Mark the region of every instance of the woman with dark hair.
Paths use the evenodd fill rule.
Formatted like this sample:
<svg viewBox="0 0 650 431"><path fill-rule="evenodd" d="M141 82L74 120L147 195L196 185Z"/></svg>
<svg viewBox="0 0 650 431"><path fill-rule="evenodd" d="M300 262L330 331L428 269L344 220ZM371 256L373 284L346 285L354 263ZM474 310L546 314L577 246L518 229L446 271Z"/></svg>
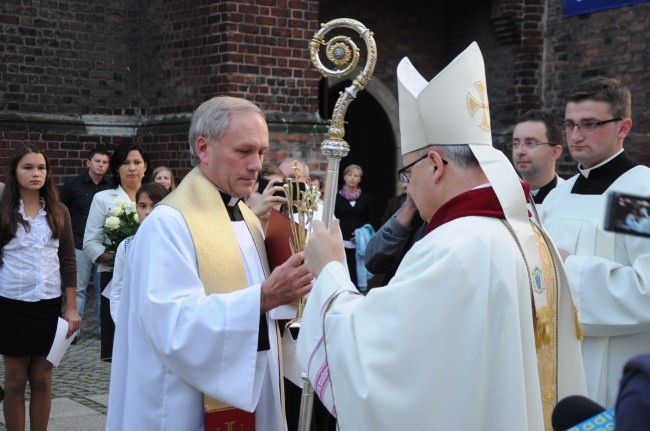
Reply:
<svg viewBox="0 0 650 431"><path fill-rule="evenodd" d="M115 253L107 250L106 245L111 243L102 229L108 213L111 209L124 203L135 203L136 193L140 188L148 175L150 163L147 155L142 147L136 143L123 143L116 148L111 157L110 168L113 176L114 188L96 193L90 208L85 230L83 245L84 252L91 261L99 264L98 270L101 274L100 288L102 293L112 277L113 265ZM100 358L110 360L112 353L112 342L114 334L114 325L110 315L110 301L102 295L100 306L101 334L102 341Z"/></svg>
<svg viewBox="0 0 650 431"><path fill-rule="evenodd" d="M45 360L54 339L62 304L62 292L66 295L64 317L68 324L68 338L79 328L80 320L76 305L76 263L71 222L67 209L58 199L58 193L52 178L49 160L39 147L29 144L16 149L11 157L6 177L7 183L0 199L0 353L4 356L6 396L3 407L8 430L23 430L25 426L25 392L27 381L30 386L30 426L32 430L47 430L51 404L52 364Z"/></svg>

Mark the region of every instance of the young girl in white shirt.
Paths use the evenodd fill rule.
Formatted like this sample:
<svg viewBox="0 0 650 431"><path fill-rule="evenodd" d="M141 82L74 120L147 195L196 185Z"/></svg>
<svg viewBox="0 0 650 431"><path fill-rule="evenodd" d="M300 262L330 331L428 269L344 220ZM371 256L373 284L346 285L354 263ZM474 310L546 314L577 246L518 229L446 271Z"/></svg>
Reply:
<svg viewBox="0 0 650 431"><path fill-rule="evenodd" d="M30 143L16 149L11 157L6 177L7 182L0 200L0 352L3 356L5 367L5 397L3 405L6 426L10 430L23 430L25 426L25 392L27 381L30 386L30 427L32 431L47 429L51 403L52 364L45 360L53 341L62 306L62 292L66 293L64 319L68 322L68 338L79 328L80 320L76 305L76 265L72 229L67 208L59 202L56 187L52 179L49 160L40 148Z"/></svg>
<svg viewBox="0 0 650 431"><path fill-rule="evenodd" d="M113 276L110 285L110 290L108 296L110 300L110 313L113 320L117 325L119 304L124 283L124 272L128 257L128 252L131 241L135 238L135 234L123 240L118 246L115 257L115 262ZM162 200L169 192L164 186L158 183L146 183L136 192L136 207L139 221L141 224L150 213L156 204Z"/></svg>

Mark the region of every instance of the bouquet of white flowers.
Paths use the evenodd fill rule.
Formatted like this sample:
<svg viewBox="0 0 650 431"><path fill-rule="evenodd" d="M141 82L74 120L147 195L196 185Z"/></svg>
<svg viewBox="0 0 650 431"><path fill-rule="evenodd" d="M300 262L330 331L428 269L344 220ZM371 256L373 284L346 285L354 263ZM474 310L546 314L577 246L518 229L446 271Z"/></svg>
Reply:
<svg viewBox="0 0 650 431"><path fill-rule="evenodd" d="M111 243L106 245L106 251L112 252L116 252L119 243L126 238L135 234L139 226L139 220L136 209L135 203L128 202L117 200L115 206L109 210L105 221L102 227L103 231Z"/></svg>

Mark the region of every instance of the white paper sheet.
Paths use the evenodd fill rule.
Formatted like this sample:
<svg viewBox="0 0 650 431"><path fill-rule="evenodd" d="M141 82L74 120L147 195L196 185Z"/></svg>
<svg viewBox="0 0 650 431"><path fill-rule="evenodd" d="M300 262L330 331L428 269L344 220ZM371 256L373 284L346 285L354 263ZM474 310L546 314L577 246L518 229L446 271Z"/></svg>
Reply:
<svg viewBox="0 0 650 431"><path fill-rule="evenodd" d="M59 363L72 342L76 336L76 333L66 339L66 337L69 327L68 321L58 317L58 322L55 336L52 347L46 358L54 367L58 367Z"/></svg>

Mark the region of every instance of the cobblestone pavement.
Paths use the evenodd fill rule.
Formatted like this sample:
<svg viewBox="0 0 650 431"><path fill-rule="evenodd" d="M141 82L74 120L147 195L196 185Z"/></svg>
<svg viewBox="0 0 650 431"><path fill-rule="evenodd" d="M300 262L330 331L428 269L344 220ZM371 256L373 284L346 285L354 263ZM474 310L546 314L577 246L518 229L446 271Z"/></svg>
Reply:
<svg viewBox="0 0 650 431"><path fill-rule="evenodd" d="M63 430L67 431L80 430L87 431L104 430L107 407L110 372L110 364L99 360L100 350L100 341L97 326L97 315L94 305L94 292L89 286L88 297L93 300L86 303L86 309L81 328L81 334L76 344L71 345L64 357L59 367L53 369L52 399L52 407L48 430L53 431ZM4 361L0 355L0 380L4 387ZM4 415L0 410L0 431L7 431L4 422ZM29 387L25 398L29 399Z"/></svg>

